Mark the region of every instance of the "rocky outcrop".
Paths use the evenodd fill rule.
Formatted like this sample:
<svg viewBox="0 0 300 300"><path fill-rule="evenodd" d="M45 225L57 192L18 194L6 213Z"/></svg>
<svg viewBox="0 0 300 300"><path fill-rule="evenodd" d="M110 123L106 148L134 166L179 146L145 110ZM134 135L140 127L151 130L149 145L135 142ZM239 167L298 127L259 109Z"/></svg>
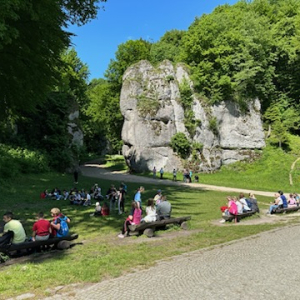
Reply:
<svg viewBox="0 0 300 300"><path fill-rule="evenodd" d="M200 143L204 146L199 156L201 160L198 167L203 171L211 171L219 168L223 164L227 164L250 157L255 149L261 149L265 144L260 112L260 104L258 100L249 105L247 112L241 112L240 108L233 102L225 101L213 106L209 106L201 99L194 94L191 108L194 114L194 119L199 122L192 137L185 126L184 110L181 104L181 97L179 87L184 80L190 85L191 90L194 90L186 68L183 64L173 65L170 61L165 61L155 68L147 61L142 61L128 68L123 77L123 83L120 100L121 111L124 117L124 123L122 131L123 149L123 154L129 166L134 170L139 171L152 170L154 166L158 169L162 167L167 171L183 168L183 162L175 152L169 146L172 136L179 132L183 132L189 139L191 143Z"/></svg>

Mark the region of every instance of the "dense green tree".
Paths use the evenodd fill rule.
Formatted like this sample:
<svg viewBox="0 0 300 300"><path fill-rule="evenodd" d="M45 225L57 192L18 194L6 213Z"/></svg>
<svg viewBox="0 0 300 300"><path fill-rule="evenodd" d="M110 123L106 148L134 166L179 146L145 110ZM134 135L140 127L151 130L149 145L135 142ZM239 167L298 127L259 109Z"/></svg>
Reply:
<svg viewBox="0 0 300 300"><path fill-rule="evenodd" d="M89 121L85 125L85 133L89 135L85 137L88 141L88 149L97 152L104 149L99 149L99 145L104 145L103 141L108 141L109 147L114 153L121 149L121 131L123 122L123 118L120 111L119 97L119 93L116 93L111 83L110 83L103 79L92 80L88 89L88 96L90 100L90 104L86 111ZM98 144L95 145L95 137Z"/></svg>
<svg viewBox="0 0 300 300"><path fill-rule="evenodd" d="M37 1L29 0L0 0L0 91L1 115L2 119L10 117L12 115L21 115L25 111L32 111L38 103L46 99L46 95L53 87L57 82L59 76L57 67L60 63L60 55L63 50L69 46L71 34L67 32L67 28L70 23L81 25L84 24L96 16L97 8L97 3L107 0L85 0L81 1L71 0L41 0Z"/></svg>
<svg viewBox="0 0 300 300"><path fill-rule="evenodd" d="M130 40L126 42L119 45L117 50L115 54L115 59L111 60L108 68L105 73L105 76L108 81L114 85L116 92L120 92L122 83L122 77L127 68L133 64L142 60L150 60L150 55L151 43L142 39L137 40Z"/></svg>
<svg viewBox="0 0 300 300"><path fill-rule="evenodd" d="M151 62L156 63L160 62L166 59L167 59L174 62L178 61L180 52L181 41L184 34L184 31L176 30L172 30L167 32L166 32L161 39L157 42L152 44L151 48L150 55Z"/></svg>

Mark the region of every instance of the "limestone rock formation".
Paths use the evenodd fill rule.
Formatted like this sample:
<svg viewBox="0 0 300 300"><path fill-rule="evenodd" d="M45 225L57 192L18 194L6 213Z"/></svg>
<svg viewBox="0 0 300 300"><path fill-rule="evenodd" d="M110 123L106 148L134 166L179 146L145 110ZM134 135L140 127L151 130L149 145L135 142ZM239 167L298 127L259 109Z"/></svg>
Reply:
<svg viewBox="0 0 300 300"><path fill-rule="evenodd" d="M265 144L260 112L260 104L257 99L249 106L247 112L241 112L240 108L234 103L229 101L224 101L217 105L209 106L200 99L197 95L193 94L192 110L194 114L194 118L200 121L192 137L185 126L184 110L181 104L181 98L179 86L185 80L193 91L193 86L186 68L183 64L173 65L170 61L165 61L155 68L147 61L141 61L128 68L123 77L123 83L120 100L121 111L124 117L124 122L122 131L123 149L123 154L129 166L136 171L152 170L154 166L158 169L162 167L167 171L171 171L175 168L180 170L184 167L183 162L177 154L171 149L170 144L172 136L179 132L183 132L189 139L191 144L195 142L203 144L203 148L200 154L199 170L210 171L217 169L222 165L245 159L252 155L253 150L263 148ZM212 119L216 125L212 129Z"/></svg>

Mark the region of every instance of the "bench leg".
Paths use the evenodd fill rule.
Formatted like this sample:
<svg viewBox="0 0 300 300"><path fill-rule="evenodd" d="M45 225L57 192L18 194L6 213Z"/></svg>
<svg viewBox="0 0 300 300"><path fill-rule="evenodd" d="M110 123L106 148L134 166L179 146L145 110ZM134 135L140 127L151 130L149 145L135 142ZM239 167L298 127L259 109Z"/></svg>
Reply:
<svg viewBox="0 0 300 300"><path fill-rule="evenodd" d="M144 230L143 234L150 238L154 236L154 230L152 228L148 228Z"/></svg>

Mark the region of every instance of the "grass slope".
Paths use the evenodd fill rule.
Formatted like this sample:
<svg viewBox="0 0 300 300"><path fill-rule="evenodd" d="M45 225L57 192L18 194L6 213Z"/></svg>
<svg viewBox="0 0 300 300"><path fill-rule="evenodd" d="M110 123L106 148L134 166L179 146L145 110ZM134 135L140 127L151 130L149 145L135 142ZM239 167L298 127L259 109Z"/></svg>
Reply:
<svg viewBox="0 0 300 300"><path fill-rule="evenodd" d="M32 226L35 220L35 214L40 211L44 211L47 219L50 219L50 208L59 207L71 220L71 231L79 234L79 242L84 243L65 251L57 252L50 256L37 254L30 257L28 261L19 263L9 266L2 265L0 271L0 300L27 292L33 292L39 297L48 295L47 288L73 283L94 282L118 276L136 269L154 265L157 260L205 247L226 242L274 228L281 224L273 225L269 224L252 226L236 226L229 224L221 227L212 225L211 220L220 219L220 206L226 204L225 193L198 190L185 187L179 187L163 186L163 193L167 195L173 207L173 216L180 216L191 215L192 219L189 223L192 234L170 239L160 238L150 241L145 237L133 237L122 240L117 237L125 217L114 213L108 217L96 218L89 216L93 211L93 207L82 207L69 205L67 201L60 201L39 199L40 192L47 188L51 189L56 187L69 189L73 184L73 176L61 174L50 173L42 175L30 175L19 178L12 187L1 191L0 211L12 210L25 226L28 235L30 235ZM88 189L96 182L102 187L104 194L112 182L117 186L121 183L80 177L78 187ZM154 196L156 191L160 186L145 185L146 191L143 195L143 203L145 204L147 198ZM127 210L129 210L130 202L138 185L128 183ZM157 234L160 236L181 231L176 227L172 227L166 232ZM260 197L258 201L268 203L271 199Z"/></svg>

